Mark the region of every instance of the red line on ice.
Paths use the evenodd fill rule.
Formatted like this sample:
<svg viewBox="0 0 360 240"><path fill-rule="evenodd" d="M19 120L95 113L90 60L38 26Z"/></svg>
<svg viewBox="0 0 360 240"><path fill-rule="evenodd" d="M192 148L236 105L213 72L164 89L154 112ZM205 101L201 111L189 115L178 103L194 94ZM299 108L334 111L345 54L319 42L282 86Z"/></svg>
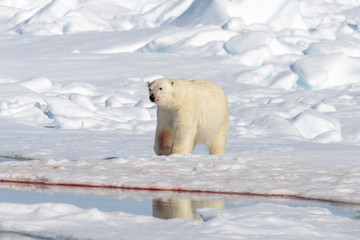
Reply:
<svg viewBox="0 0 360 240"><path fill-rule="evenodd" d="M99 185L71 183L53 183L42 181L20 180L16 180L0 179L0 183L5 183L24 184L31 185L54 186L66 187L83 188L96 188L109 189L132 190L143 191L166 192L191 193L208 194L215 194L232 195L260 197L269 197L290 198L307 201L318 201L332 203L357 204L356 203L341 201L334 200L322 198L310 197L306 197L298 195L292 194L272 194L262 193L240 192L223 191L211 190L184 189L180 188L167 188L145 187L135 187L125 186L103 185Z"/></svg>

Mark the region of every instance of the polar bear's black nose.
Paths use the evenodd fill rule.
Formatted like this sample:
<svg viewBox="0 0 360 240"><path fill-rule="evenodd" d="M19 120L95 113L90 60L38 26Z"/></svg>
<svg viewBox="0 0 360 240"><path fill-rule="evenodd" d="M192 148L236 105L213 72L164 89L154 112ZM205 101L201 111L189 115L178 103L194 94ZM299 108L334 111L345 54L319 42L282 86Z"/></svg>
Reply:
<svg viewBox="0 0 360 240"><path fill-rule="evenodd" d="M155 98L156 99L154 95L155 94L151 94L149 98L151 102L155 102Z"/></svg>

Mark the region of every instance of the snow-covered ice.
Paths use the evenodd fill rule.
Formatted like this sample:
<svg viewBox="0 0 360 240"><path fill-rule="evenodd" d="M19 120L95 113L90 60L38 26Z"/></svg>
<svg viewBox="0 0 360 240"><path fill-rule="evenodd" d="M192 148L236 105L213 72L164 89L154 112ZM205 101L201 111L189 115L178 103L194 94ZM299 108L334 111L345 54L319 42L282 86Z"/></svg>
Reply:
<svg viewBox="0 0 360 240"><path fill-rule="evenodd" d="M332 215L328 210L321 208L290 207L282 205L262 204L240 207L236 209L218 211L214 209L204 208L198 211L207 221L195 221L176 218L168 220L157 219L152 217L135 215L119 212L102 212L96 209L82 209L74 206L63 204L53 204L49 203L28 205L1 203L0 208L5 209L1 213L1 227L13 231L6 234L13 236L15 232L18 238L22 236L56 239L112 239L121 237L123 239L147 239L151 238L164 239L192 239L196 238L207 239L316 239L356 239L359 233L359 222L346 218ZM35 234L24 234L30 232Z"/></svg>
<svg viewBox="0 0 360 240"><path fill-rule="evenodd" d="M360 204L360 43L360 0L278 0L269 2L264 0L217 0L205 1L197 0L107 1L50 0L28 1L0 0L0 156L21 159L35 159L30 161L0 160L0 179L19 181L44 181L48 183L65 183L236 192L247 192L263 194L285 194ZM57 237L109 239L120 234L128 238L146 238L156 231L160 238L232 238L261 239L266 235L268 239L288 238L299 239L356 239L360 237L358 221L333 215L325 209L308 207L300 208L263 204L241 207L235 210L199 210L208 221L198 222L177 219L168 221L120 212L105 213L95 209L87 210L64 204L19 204L0 202L0 231L18 232L20 228L23 234ZM163 77L205 78L222 86L228 95L230 116L230 131L226 154L222 156L210 156L199 146L194 154L157 157L152 150L156 123L156 108L148 99L145 81ZM146 234L135 230L141 228L149 230ZM99 230L91 229L95 222L99 225Z"/></svg>

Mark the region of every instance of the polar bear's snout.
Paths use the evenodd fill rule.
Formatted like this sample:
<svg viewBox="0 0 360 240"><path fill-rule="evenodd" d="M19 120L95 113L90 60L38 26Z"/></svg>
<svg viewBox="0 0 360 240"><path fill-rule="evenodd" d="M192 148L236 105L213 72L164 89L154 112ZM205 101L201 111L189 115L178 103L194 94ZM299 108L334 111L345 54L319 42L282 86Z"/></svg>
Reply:
<svg viewBox="0 0 360 240"><path fill-rule="evenodd" d="M151 93L149 97L150 101L154 103L158 103L160 99L153 93Z"/></svg>
<svg viewBox="0 0 360 240"><path fill-rule="evenodd" d="M154 94L150 94L150 97L149 98L151 102L155 102L156 100L156 98Z"/></svg>

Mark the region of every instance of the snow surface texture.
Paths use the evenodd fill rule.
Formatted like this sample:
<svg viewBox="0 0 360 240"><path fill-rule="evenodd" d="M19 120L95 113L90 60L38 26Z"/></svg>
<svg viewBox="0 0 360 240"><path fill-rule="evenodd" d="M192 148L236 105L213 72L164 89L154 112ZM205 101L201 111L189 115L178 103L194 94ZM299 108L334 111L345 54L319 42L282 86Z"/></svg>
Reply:
<svg viewBox="0 0 360 240"><path fill-rule="evenodd" d="M51 183L75 182L81 184L193 189L274 194L290 194L348 202L360 203L360 129L360 0L321 0L259 0L209 1L193 0L111 1L107 0L87 1L60 0L22 1L0 0L0 156L37 159L33 161L0 161L0 178L12 180L39 180ZM66 212L89 221L69 232L69 236L92 237L88 231L101 215L104 232L93 233L96 238L112 239L114 234L125 234L128 230L119 226L130 221L129 229L138 229L145 222L166 237L165 229L173 228L175 238L184 239L183 229L197 237L212 238L242 236L248 239L279 238L280 232L297 239L357 239L360 235L358 222L334 216L322 209L300 209L283 206L256 205L230 212L222 211L204 210L203 216L215 216L204 223L181 220L164 221L151 218L120 213L103 213L87 211L64 205L9 205L1 202L1 231L45 232L51 237L56 236L75 223L67 220ZM145 81L163 77L205 78L222 86L228 95L230 116L230 130L226 156L208 156L200 146L193 155L155 156L152 149L156 124L156 107L149 101ZM148 237L136 231L128 239ZM53 215L40 214L54 208L61 209ZM12 208L18 209L15 216L5 211ZM46 218L52 218L55 222L42 225ZM163 224L161 229L155 228L159 221Z"/></svg>
<svg viewBox="0 0 360 240"><path fill-rule="evenodd" d="M26 205L1 203L0 208L4 209L0 214L2 220L1 228L13 229L9 236L15 232L21 233L36 232L36 234L28 234L23 236L56 239L117 239L121 231L121 239L149 239L154 237L160 239L255 239L354 239L360 234L359 222L346 218L334 216L327 210L322 208L295 208L270 204L258 204L251 206L241 207L236 209L219 211L214 209L204 208L197 211L207 220L203 222L180 219L162 220L151 217L133 215L120 212L101 212L96 209L84 210L71 205L59 204L42 204ZM27 219L30 214L31 220Z"/></svg>

